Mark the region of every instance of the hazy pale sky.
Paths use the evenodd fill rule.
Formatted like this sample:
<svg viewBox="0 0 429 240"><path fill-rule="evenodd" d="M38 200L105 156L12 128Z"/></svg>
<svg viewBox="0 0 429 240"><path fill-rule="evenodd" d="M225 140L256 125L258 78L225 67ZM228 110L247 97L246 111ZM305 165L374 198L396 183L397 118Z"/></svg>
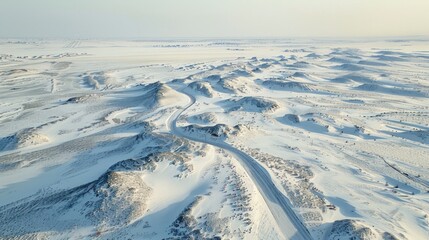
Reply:
<svg viewBox="0 0 429 240"><path fill-rule="evenodd" d="M206 38L215 37L219 38L274 37L352 37L429 35L429 0L0 0L0 37L7 38L14 37L79 38L186 38L199 37Z"/></svg>

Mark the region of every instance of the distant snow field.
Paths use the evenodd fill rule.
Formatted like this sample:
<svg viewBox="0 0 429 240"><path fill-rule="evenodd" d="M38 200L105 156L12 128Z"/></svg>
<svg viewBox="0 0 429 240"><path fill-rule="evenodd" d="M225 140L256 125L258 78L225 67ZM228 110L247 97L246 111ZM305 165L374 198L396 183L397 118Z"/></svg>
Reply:
<svg viewBox="0 0 429 240"><path fill-rule="evenodd" d="M0 239L387 239L426 240L429 235L429 41L285 41L277 40L162 42L138 41L2 41L0 45Z"/></svg>

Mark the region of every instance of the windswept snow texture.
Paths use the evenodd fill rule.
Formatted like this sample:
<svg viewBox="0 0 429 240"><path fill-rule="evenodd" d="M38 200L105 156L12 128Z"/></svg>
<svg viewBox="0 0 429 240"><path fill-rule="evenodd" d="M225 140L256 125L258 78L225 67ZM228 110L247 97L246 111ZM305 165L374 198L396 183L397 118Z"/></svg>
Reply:
<svg viewBox="0 0 429 240"><path fill-rule="evenodd" d="M156 42L144 41L2 41L0 45L0 239L342 239L429 239L429 41L339 41L296 41L292 40Z"/></svg>

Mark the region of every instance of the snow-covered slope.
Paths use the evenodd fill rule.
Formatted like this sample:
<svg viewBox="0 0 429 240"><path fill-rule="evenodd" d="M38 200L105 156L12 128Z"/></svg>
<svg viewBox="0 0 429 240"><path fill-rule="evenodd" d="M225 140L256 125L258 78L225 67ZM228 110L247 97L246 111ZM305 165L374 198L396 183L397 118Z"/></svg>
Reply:
<svg viewBox="0 0 429 240"><path fill-rule="evenodd" d="M410 41L405 44L393 41L361 42L271 40L168 42L132 41L72 41L15 42L2 40L0 48L0 239L307 239L429 239L429 225L429 97L429 41Z"/></svg>

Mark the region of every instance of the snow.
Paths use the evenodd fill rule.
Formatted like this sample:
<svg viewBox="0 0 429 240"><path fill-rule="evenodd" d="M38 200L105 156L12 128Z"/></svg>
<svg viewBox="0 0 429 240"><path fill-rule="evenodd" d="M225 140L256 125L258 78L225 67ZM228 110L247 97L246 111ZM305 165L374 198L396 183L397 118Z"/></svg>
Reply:
<svg viewBox="0 0 429 240"><path fill-rule="evenodd" d="M156 41L46 41L17 45L2 39L0 48L0 238L64 238L142 239L189 238L258 239L343 239L356 238L381 239L393 236L399 239L429 239L429 108L429 66L428 41L401 42L377 40L356 41L312 40Z"/></svg>

